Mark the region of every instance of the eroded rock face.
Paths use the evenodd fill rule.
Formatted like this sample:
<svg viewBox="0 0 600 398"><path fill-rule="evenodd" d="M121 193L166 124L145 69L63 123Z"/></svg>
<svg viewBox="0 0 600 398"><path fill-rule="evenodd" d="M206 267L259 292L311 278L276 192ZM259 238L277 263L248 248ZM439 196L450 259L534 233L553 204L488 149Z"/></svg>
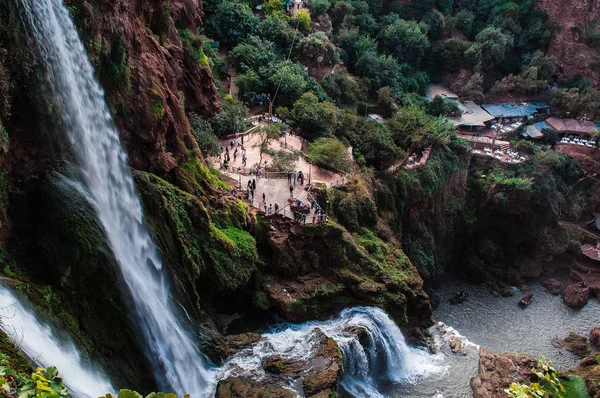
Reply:
<svg viewBox="0 0 600 398"><path fill-rule="evenodd" d="M600 81L600 76L591 66L594 61L596 52L586 44L586 24L595 19L600 11L600 1L596 0L539 0L538 7L547 12L551 21L555 22L558 26L554 33L549 46L549 54L556 58L559 73L561 78L566 80L578 75L591 78L597 86Z"/></svg>
<svg viewBox="0 0 600 398"><path fill-rule="evenodd" d="M210 69L196 60L188 49L188 43L181 38L175 24L196 33L201 24L202 4L200 0L153 0L141 2L126 0L94 1L72 1L67 1L74 7L74 18L81 36L107 95L107 100L126 146L131 166L136 169L147 171L163 176L189 157L188 151L197 152L198 147L192 136L186 113L194 112L206 117L211 116L220 109L219 99Z"/></svg>
<svg viewBox="0 0 600 398"><path fill-rule="evenodd" d="M569 307L577 309L581 308L587 304L589 297L589 288L580 286L582 285L578 283L576 284L572 284L566 287L563 293L563 302Z"/></svg>
<svg viewBox="0 0 600 398"><path fill-rule="evenodd" d="M551 294L557 295L561 293L563 289L563 283L558 280L554 278L550 278L545 280L542 284L542 286L548 290Z"/></svg>
<svg viewBox="0 0 600 398"><path fill-rule="evenodd" d="M504 398L507 396L503 389L509 388L512 383L529 383L533 381L531 369L537 366L537 360L522 354L508 353L496 354L490 354L484 349L480 349L479 374L471 380L471 384L474 398Z"/></svg>

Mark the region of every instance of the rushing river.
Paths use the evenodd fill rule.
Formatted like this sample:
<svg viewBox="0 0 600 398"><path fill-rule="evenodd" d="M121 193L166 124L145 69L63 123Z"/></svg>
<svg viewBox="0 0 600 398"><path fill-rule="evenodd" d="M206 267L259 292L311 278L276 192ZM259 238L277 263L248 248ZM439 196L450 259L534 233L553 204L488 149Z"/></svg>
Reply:
<svg viewBox="0 0 600 398"><path fill-rule="evenodd" d="M440 305L434 312L435 319L454 328L471 342L484 348L491 353L498 353L507 351L525 353L537 358L544 356L560 370L565 370L577 364L579 360L567 351L557 349L553 344L554 338L564 338L571 332L587 335L592 327L600 325L600 303L592 299L582 310L573 310L563 304L561 297L550 294L543 287L535 285L530 289L536 298L526 310L517 305L518 301L525 293L518 291L515 287L513 297L492 297L489 287L482 285L471 285L455 279L445 280L437 292L440 299ZM445 373L422 379L417 383L398 386L389 390L388 395L394 398L415 397L433 397L458 398L471 397L470 379L477 374L478 355L472 351L462 354L453 354L446 348L444 352L447 369ZM469 293L469 300L463 304L451 305L447 300L454 292L463 290Z"/></svg>

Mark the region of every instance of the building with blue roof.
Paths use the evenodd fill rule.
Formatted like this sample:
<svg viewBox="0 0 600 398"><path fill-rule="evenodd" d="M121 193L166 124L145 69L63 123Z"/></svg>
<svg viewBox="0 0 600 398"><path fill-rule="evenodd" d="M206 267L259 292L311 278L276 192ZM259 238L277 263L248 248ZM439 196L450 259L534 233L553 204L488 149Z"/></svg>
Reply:
<svg viewBox="0 0 600 398"><path fill-rule="evenodd" d="M547 102L513 102L511 103L487 104L480 105L481 107L496 119L504 118L505 119L517 119L514 121L519 121L525 119L531 119L538 116L549 114L550 106Z"/></svg>
<svg viewBox="0 0 600 398"><path fill-rule="evenodd" d="M533 139L539 139L543 138L543 130L546 129L553 129L549 126L548 126L546 122L539 122L532 125L527 126L527 127L522 134L523 136L532 138Z"/></svg>

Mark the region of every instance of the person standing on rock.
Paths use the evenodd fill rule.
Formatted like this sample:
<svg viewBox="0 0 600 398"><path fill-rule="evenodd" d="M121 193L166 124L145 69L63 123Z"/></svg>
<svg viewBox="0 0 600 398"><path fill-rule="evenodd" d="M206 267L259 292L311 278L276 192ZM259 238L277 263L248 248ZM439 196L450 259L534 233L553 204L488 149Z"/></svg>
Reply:
<svg viewBox="0 0 600 398"><path fill-rule="evenodd" d="M292 184L290 184L289 189L290 193L290 197L293 197L293 193L294 187Z"/></svg>

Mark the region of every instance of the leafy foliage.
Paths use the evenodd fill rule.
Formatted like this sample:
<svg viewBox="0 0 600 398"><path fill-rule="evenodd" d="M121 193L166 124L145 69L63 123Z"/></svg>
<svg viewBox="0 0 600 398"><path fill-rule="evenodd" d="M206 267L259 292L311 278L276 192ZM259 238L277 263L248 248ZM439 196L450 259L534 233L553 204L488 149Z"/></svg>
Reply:
<svg viewBox="0 0 600 398"><path fill-rule="evenodd" d="M311 143L308 150L308 154L315 164L327 168L332 168L348 172L349 166L348 152L346 147L338 140L334 138L320 138L314 142Z"/></svg>
<svg viewBox="0 0 600 398"><path fill-rule="evenodd" d="M529 385L518 383L511 384L510 388L504 390L508 395L508 396L513 398L546 397L562 397L566 390L559 378L559 375L554 366L543 358L538 363L538 369L532 369L532 373L537 377L538 381Z"/></svg>

